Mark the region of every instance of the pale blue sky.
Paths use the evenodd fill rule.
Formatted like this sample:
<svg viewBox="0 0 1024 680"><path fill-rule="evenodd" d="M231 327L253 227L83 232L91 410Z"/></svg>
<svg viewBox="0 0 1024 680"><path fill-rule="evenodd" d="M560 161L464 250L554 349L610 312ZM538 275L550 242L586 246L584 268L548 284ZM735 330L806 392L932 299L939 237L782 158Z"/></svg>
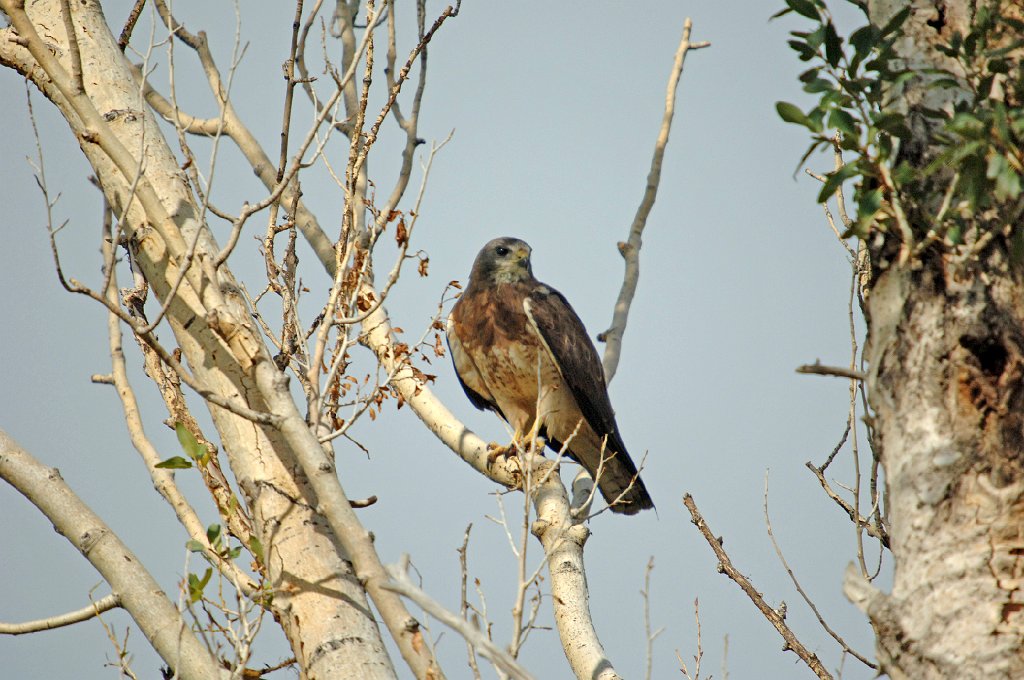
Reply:
<svg viewBox="0 0 1024 680"><path fill-rule="evenodd" d="M775 100L802 101L796 77L803 67L784 43L796 20L767 21L782 2L490 3L469 0L432 42L420 134L428 142L456 134L436 160L413 242L430 253L430 277L405 276L388 304L395 323L416 337L428 323L446 282L466 279L475 252L491 237L513 234L531 243L536 277L565 293L594 335L607 327L623 269L614 243L624 239L643 190L672 59L686 15L694 19L694 38L714 45L688 56L658 200L646 230L640 283L611 396L625 441L637 459L648 451L645 479L659 511L634 517L601 515L586 552L593 616L610 657L625 677L643 677L642 583L645 563L654 554L651 618L664 631L655 643L655 677L673 677L676 649L687 660L695 652L694 598L700 598L705 670L720 678L725 634L730 678L811 677L735 585L715 572L715 560L680 503L689 491L735 561L772 603L788 602L790 626L834 671L841 655L791 587L766 535L762 511L764 476L770 468L772 523L789 561L833 627L861 652L872 656L869 624L841 595L842 571L855 554L854 532L802 463L823 460L843 433L848 385L839 379L797 376L792 369L805 362L848 362L847 259L815 203L815 182L792 172L807 143L803 134L774 115ZM35 155L21 78L0 70L0 115L7 125L0 174L9 245L0 251L0 316L6 320L0 346L8 362L0 392L0 425L38 458L59 468L68 482L120 535L171 593L184 570L186 537L154 490L128 439L113 390L89 383L90 374L109 372L104 313L96 304L60 290L49 255L42 201L25 157ZM408 410L388 411L355 433L371 456L344 442L336 445L342 482L353 498L376 494L382 502L360 513L387 563L409 552L429 592L452 608L458 605L457 549L471 521L470 572L482 581L497 640L507 640L514 566L503 531L484 518L497 513L492 486L437 442ZM25 499L0 485L1 621L21 621L82 607L99 576ZM55 215L71 221L59 238L68 276L98 282L99 195L85 182L89 171L63 120L35 93L50 186L64 192ZM268 2L242 16L247 50L232 87L237 108L267 149L277 149L283 62L293 8ZM9 678L114 678L117 671L102 664L115 653L99 624L92 622L51 632L0 640L0 655ZM446 359L434 362L438 394L461 419L488 440L507 438L496 417L473 410ZM207 29L220 64L227 65L234 15L228 2L179 7L190 30ZM218 205L231 211L264 191L227 145L215 180ZM555 632L537 631L526 646L523 664L540 678L569 675ZM302 190L327 229L335 228L340 210L339 190L322 175L310 173ZM135 372L149 433L167 457L178 452L157 395ZM214 113L190 53L178 47L179 85L195 114ZM396 129L389 121L371 171L379 186L391 190ZM261 271L255 243L244 236L232 268L255 288ZM449 678L468 677L462 643L446 631L440 649ZM139 677L156 678L158 661L135 629L128 640ZM302 256L313 309L329 281L306 251ZM274 662L287 653L270 624L258 662ZM107 17L119 29L130 3L110 2ZM852 482L852 462L841 456L832 471L841 482ZM848 660L842 677L870 678L873 672ZM106 618L123 638L128 616L112 612ZM203 498L194 478L177 475L194 499ZM198 501L205 522L216 521L210 503ZM135 35L149 31L148 9ZM817 159L816 170L828 170L831 159ZM544 602L543 623L550 624L550 602Z"/></svg>

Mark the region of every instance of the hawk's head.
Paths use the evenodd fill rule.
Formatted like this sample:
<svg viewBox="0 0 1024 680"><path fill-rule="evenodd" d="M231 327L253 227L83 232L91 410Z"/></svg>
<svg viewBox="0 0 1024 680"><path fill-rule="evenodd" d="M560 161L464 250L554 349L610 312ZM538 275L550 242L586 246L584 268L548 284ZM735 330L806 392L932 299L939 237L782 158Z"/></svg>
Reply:
<svg viewBox="0 0 1024 680"><path fill-rule="evenodd" d="M532 279L532 271L530 261L531 247L520 239L509 237L500 237L488 242L478 254L474 263L470 278L472 283L487 285L518 282Z"/></svg>

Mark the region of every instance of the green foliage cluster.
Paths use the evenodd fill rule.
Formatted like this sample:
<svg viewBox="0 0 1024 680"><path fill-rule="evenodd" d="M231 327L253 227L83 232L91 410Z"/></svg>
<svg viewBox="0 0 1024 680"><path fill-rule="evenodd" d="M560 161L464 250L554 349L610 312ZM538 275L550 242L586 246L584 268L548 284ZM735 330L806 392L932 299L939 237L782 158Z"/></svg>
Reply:
<svg viewBox="0 0 1024 680"><path fill-rule="evenodd" d="M857 218L845 236L865 237L874 230L892 233L894 224L904 242L927 235L956 245L968 228L990 228L1014 223L1024 211L1022 180L1024 170L1024 75L1019 58L1024 41L1024 23L1012 0L982 2L966 35L954 33L948 43L936 46L947 62L945 68L912 69L896 50L910 13L909 6L880 27L869 22L843 39L824 0L785 0L787 7L774 16L794 13L813 22L811 31L791 31L790 47L811 67L799 76L804 90L818 99L808 112L788 102L776 103L781 119L808 128L813 139L800 164L816 151L837 143L845 153L845 165L829 174L817 199L823 202L848 180L853 182ZM929 88L954 88L953 107L937 110L918 105L911 111L898 100L907 84ZM912 144L929 151L926 155L900 153L901 146ZM850 0L866 14L864 2ZM926 121L922 126L913 117Z"/></svg>

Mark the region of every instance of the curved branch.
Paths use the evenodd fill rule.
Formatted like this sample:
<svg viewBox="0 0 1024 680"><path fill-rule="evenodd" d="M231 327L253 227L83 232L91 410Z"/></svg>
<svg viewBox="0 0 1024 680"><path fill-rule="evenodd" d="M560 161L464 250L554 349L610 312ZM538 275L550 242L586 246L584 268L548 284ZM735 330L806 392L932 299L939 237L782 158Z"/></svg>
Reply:
<svg viewBox="0 0 1024 680"><path fill-rule="evenodd" d="M37 620L14 624L0 622L0 634L17 635L39 632L58 628L89 620L107 611L121 606L118 595L112 593L78 610Z"/></svg>
<svg viewBox="0 0 1024 680"><path fill-rule="evenodd" d="M22 494L52 522L56 530L78 549L100 573L164 661L182 677L199 680L228 676L191 630L176 608L141 562L103 521L66 484L56 469L44 466L23 449L4 431L0 429L0 476Z"/></svg>

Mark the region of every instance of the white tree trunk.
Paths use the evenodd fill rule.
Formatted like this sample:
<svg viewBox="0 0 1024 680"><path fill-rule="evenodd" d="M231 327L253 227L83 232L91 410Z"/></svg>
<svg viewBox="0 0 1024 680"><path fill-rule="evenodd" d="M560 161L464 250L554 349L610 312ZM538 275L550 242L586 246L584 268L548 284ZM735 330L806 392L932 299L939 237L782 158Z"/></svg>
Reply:
<svg viewBox="0 0 1024 680"><path fill-rule="evenodd" d="M212 392L261 410L267 410L245 366L210 323L210 310L224 309L224 293L232 290L232 277L224 265L213 275L211 258L217 251L210 237L197 220L182 173L143 98L130 65L116 45L97 1L89 0L70 2L81 58L84 93L74 92L72 56L59 0L34 1L27 10L31 28L19 22L19 2L5 0L0 4L15 26L0 32L0 62L25 74L63 112L117 215L125 208L139 163L145 168L123 226L131 238L137 261L159 300L164 301L177 277L185 246L200 232L196 261L168 311L168 321L194 376ZM273 594L272 606L307 677L336 678L395 678L364 591L343 551L315 509L317 502L300 467L280 434L213 405L211 412L230 464L245 494L264 551ZM51 58L33 47L33 40L43 41ZM159 204L147 203L147 189Z"/></svg>

